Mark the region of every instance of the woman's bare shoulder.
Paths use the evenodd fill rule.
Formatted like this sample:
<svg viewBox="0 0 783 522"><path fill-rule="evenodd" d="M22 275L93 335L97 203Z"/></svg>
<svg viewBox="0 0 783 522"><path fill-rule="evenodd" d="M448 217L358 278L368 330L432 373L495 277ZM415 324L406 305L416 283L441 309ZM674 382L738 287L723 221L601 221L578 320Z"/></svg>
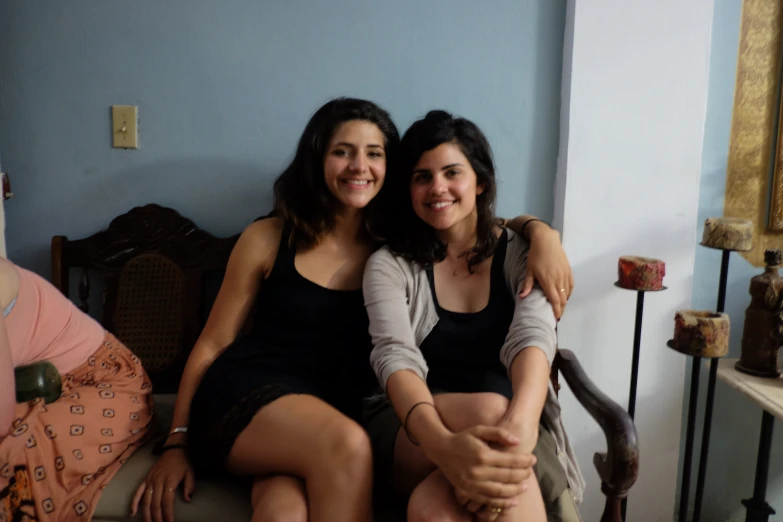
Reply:
<svg viewBox="0 0 783 522"><path fill-rule="evenodd" d="M276 244L280 240L284 226L284 220L280 217L267 217L255 221L247 226L242 233L242 237L247 236L249 240L263 242L273 242Z"/></svg>
<svg viewBox="0 0 783 522"><path fill-rule="evenodd" d="M254 222L247 226L240 236L231 255L232 259L229 264L238 267L243 271L247 270L254 272L260 268L263 272L268 273L274 264L284 227L283 219L278 217L269 217Z"/></svg>

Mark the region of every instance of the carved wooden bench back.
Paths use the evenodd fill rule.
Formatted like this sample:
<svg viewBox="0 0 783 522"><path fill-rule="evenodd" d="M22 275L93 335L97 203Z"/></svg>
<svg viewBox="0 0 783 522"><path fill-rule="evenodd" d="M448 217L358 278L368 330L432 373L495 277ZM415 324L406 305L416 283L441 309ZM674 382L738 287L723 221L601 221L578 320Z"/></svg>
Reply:
<svg viewBox="0 0 783 522"><path fill-rule="evenodd" d="M70 268L81 268L78 284L79 308L89 313L89 303L98 301L91 298L92 276L97 276L104 289L96 317L141 359L159 393L175 393L188 355L203 327L215 297L231 251L238 237L217 238L200 229L191 221L172 209L149 203L115 218L107 229L87 238L73 241L63 236L53 236L51 248L52 262L52 281L67 297L70 293ZM550 379L558 391L558 359L554 360Z"/></svg>
<svg viewBox="0 0 783 522"><path fill-rule="evenodd" d="M204 325L224 272L229 256L238 236L227 238L217 238L204 231L172 209L151 204L136 208L114 219L107 229L87 238L72 241L63 236L55 236L52 240L52 282L66 295L70 295L71 267L80 269L77 286L79 307L87 313L91 302L101 307L93 313L103 325L139 356L152 379L157 393L175 393L187 358ZM91 298L91 288L103 288L101 299Z"/></svg>

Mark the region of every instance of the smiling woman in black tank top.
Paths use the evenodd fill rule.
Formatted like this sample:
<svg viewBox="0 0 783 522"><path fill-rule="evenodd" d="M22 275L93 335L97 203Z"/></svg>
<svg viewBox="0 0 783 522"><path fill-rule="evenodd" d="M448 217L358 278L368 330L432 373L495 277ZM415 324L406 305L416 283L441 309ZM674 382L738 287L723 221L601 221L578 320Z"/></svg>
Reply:
<svg viewBox="0 0 783 522"><path fill-rule="evenodd" d="M163 454L136 491L131 511L142 510L146 521L162 513L172 520L175 491L181 484L186 501L192 496L194 475L227 473L252 479L253 520L281 519L305 522L366 522L371 519L372 459L369 437L355 420L370 383L368 320L360 291L365 262L378 245L377 237L382 225L393 225L381 189L387 175L393 175L399 137L388 114L369 101L337 98L320 108L307 124L292 162L275 183L275 210L271 217L256 221L243 232L232 253L222 285L206 325L190 355L179 388L172 425ZM553 286L562 274L570 272L557 239L541 239L541 278ZM245 337L238 335L251 315L253 327Z"/></svg>
<svg viewBox="0 0 783 522"><path fill-rule="evenodd" d="M527 301L516 296L522 280L527 248L500 226L494 215L496 185L492 152L483 134L474 123L438 110L411 125L401 143L401 176L389 184L398 204L399 224L386 249L379 250L369 261L364 283L374 348L372 362L390 404L382 396L370 398L365 421L373 440L378 480L390 483L398 494L408 497L408 522L428 522L427 513L438 513L439 521L468 522L478 513L481 519L520 522L560 521L558 500L567 488L566 466L561 464L554 438L540 423L544 404L548 400L549 360L555 350L555 314L538 287ZM475 476L493 477L500 485L490 488ZM505 461L490 452L494 450L508 457Z"/></svg>
<svg viewBox="0 0 783 522"><path fill-rule="evenodd" d="M183 482L186 501L193 492L192 462L197 474L229 473L253 479L254 520L282 517L291 520L365 522L371 519L371 451L367 435L356 421L362 396L368 391L370 342L361 292L361 280L365 261L377 246L368 227L374 223L373 201L384 183L388 157L394 157L400 137L388 114L369 101L339 98L319 108L306 127L292 163L275 183L275 216L253 222L240 237L228 263L226 275L206 325L190 356L179 389L168 447L137 492L133 510L140 504L147 518L156 511L170 515L176 486ZM249 315L254 315L250 334L237 337Z"/></svg>

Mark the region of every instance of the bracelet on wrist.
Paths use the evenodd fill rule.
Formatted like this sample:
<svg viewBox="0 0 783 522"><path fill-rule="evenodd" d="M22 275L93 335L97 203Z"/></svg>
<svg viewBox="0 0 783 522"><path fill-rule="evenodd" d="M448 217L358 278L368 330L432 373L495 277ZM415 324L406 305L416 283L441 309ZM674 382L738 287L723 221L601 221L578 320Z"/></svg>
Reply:
<svg viewBox="0 0 783 522"><path fill-rule="evenodd" d="M170 450L175 449L187 449L187 445L185 444L166 444L168 445L163 445L160 449L160 453L163 453Z"/></svg>
<svg viewBox="0 0 783 522"><path fill-rule="evenodd" d="M541 219L537 218L532 218L526 221L525 222L520 229L520 235L522 236L526 227L531 223L536 221L539 222L543 223L548 226L547 227L551 228L551 225L545 221Z"/></svg>
<svg viewBox="0 0 783 522"><path fill-rule="evenodd" d="M420 443L412 437L408 429L408 422L412 413L418 406L423 405L428 405L434 408L437 414L437 409L433 403L425 401L423 401L413 405L409 410L405 418L403 425L404 430L410 442L416 446L420 446Z"/></svg>
<svg viewBox="0 0 783 522"><path fill-rule="evenodd" d="M166 451L173 449L185 449L189 446L185 443L173 443L167 444L167 437L163 438L160 438L155 444L152 451L153 455L160 455Z"/></svg>
<svg viewBox="0 0 783 522"><path fill-rule="evenodd" d="M188 428L186 427L177 427L173 429L165 436L165 440L167 440L172 436L176 434L187 434Z"/></svg>

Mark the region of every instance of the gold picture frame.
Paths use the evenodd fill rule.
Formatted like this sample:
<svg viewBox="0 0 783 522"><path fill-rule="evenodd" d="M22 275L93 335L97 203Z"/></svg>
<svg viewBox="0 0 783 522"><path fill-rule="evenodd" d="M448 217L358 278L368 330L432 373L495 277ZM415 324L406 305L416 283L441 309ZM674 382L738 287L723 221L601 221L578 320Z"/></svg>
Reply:
<svg viewBox="0 0 783 522"><path fill-rule="evenodd" d="M736 79L728 159L724 215L752 220L755 228L753 250L741 254L755 266L763 266L763 252L770 248L783 248L783 155L783 143L774 143L778 133L775 125L780 109L778 100L781 59L781 37L783 25L783 3L779 0L743 0ZM770 169L775 172L770 181ZM771 212L767 220L768 207ZM776 153L773 160L773 146Z"/></svg>
<svg viewBox="0 0 783 522"><path fill-rule="evenodd" d="M772 194L770 202L770 212L768 226L771 231L779 233L783 232L783 97L781 97L781 103L778 113L778 129L776 138L775 155L772 182Z"/></svg>

